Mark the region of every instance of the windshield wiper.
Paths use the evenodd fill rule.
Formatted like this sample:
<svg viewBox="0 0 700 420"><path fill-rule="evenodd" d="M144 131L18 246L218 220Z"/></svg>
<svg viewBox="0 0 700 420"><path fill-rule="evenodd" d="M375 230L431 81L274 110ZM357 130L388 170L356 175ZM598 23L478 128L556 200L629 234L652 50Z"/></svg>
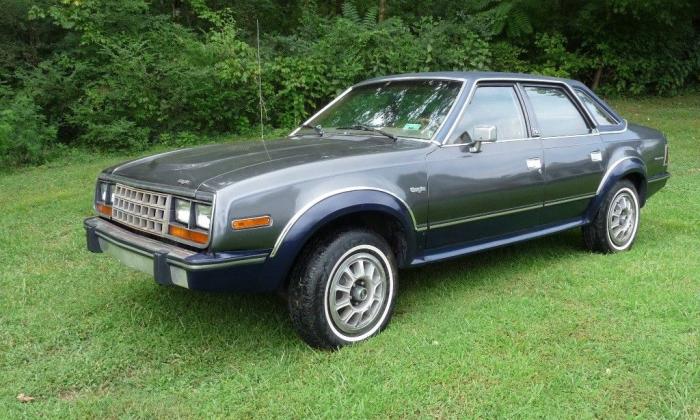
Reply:
<svg viewBox="0 0 700 420"><path fill-rule="evenodd" d="M325 133L321 125L320 124L315 126L308 124L303 124L299 127L304 128L312 129L321 137L323 137Z"/></svg>
<svg viewBox="0 0 700 420"><path fill-rule="evenodd" d="M347 129L352 130L365 131L369 131L377 133L392 139L395 143L398 139L398 137L383 130L379 128L366 125L353 125L351 126L341 127L337 127L337 129L342 130Z"/></svg>

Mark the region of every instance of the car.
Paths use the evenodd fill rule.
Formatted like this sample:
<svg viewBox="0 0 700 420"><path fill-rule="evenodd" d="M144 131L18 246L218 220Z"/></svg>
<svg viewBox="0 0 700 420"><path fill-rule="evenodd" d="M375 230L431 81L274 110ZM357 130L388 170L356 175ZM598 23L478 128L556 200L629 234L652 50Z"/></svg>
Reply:
<svg viewBox="0 0 700 420"><path fill-rule="evenodd" d="M425 265L580 227L588 250L612 254L630 249L637 235L641 207L668 181L668 140L658 130L629 123L581 82L533 75L485 72L437 72L376 77L348 88L282 140L223 143L171 151L130 161L104 170L97 179L94 197L96 216L84 220L88 251L109 253L125 265L152 275L157 283L201 290L224 290L242 292L279 292L287 298L292 325L304 341L314 347L332 349L365 340L384 329L392 316L398 289L399 270Z"/></svg>

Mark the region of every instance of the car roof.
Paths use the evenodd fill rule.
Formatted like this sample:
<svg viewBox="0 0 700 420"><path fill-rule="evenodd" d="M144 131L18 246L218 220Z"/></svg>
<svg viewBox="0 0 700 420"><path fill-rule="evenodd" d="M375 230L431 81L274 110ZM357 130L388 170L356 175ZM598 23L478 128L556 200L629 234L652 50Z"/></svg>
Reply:
<svg viewBox="0 0 700 420"><path fill-rule="evenodd" d="M361 82L355 85L357 86L391 80L416 78L425 79L459 79L471 81L488 79L497 80L509 79L549 81L562 83L566 83L572 86L582 86L581 82L569 79L547 76L536 75L521 73L495 72L475 71L446 71L444 72L432 72L410 73L383 76L370 79Z"/></svg>

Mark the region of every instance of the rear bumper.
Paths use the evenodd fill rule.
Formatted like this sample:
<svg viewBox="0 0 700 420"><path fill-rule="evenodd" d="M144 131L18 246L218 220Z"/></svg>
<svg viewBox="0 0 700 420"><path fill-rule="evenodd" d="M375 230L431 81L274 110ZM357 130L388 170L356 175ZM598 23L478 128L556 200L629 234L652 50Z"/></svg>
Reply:
<svg viewBox="0 0 700 420"><path fill-rule="evenodd" d="M647 191L646 198L649 198L665 186L667 182L671 175L666 172L649 178L647 181Z"/></svg>
<svg viewBox="0 0 700 420"><path fill-rule="evenodd" d="M106 253L117 259L125 265L153 276L156 282L162 285L175 285L191 289L215 291L219 290L253 292L267 290L270 285L260 281L260 274L270 251L245 251L218 253L197 252L162 242L134 233L97 216L84 221L88 251L99 253Z"/></svg>

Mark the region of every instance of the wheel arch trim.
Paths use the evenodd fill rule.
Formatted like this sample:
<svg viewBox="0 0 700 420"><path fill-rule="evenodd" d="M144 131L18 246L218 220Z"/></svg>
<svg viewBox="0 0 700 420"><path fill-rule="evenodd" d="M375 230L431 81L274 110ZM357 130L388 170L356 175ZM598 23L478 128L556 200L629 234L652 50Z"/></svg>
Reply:
<svg viewBox="0 0 700 420"><path fill-rule="evenodd" d="M643 160L638 156L624 156L614 161L608 167L596 191L596 195L589 206L586 212L586 218L588 221L592 220L604 199L605 195L616 182L628 175L635 174L640 175L645 183L647 179L646 166ZM640 197L640 207L643 206L644 201L643 197Z"/></svg>
<svg viewBox="0 0 700 420"><path fill-rule="evenodd" d="M277 238L270 254L270 258L274 258L283 244L288 234L301 218L317 205L329 199L346 193L366 191L372 191L386 194L397 200L409 216L415 231L418 232L426 230L428 226L419 226L417 222L414 214L409 205L400 197L396 194L381 188L360 186L362 187L352 187L334 190L317 197L310 201L294 214L281 231ZM366 203L370 205L373 203Z"/></svg>
<svg viewBox="0 0 700 420"><path fill-rule="evenodd" d="M600 183L596 191L596 195L600 195L606 188L609 184L610 179L615 180L632 172L636 172L643 176L646 180L646 166L641 158L637 156L625 156L613 162L608 168L600 182ZM616 170L621 167L622 166L621 170Z"/></svg>
<svg viewBox="0 0 700 420"><path fill-rule="evenodd" d="M359 187L338 190L325 194L311 201L297 212L294 217L285 224L284 235L279 235L273 257L271 252L263 268L262 277L267 278L278 288L285 285L293 266L309 240L322 229L344 217L366 212L379 213L391 217L400 225L404 232L405 247L397 255L398 266L408 265L419 251L422 232L426 227L414 225L414 216L406 203L394 194L380 188L368 187Z"/></svg>

